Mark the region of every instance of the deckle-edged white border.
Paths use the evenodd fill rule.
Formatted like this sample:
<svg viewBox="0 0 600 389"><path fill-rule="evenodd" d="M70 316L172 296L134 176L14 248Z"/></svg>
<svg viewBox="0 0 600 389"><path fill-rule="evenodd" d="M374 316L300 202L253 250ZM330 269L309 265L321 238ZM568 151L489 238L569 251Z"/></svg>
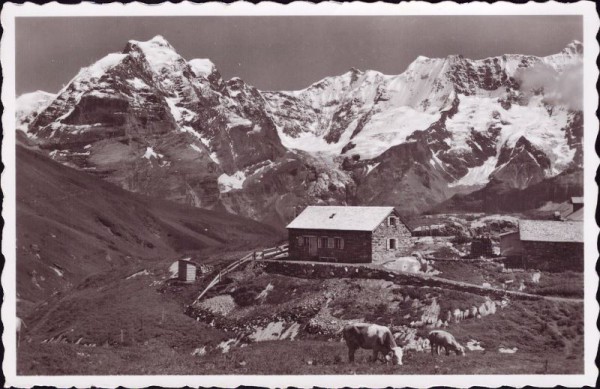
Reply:
<svg viewBox="0 0 600 389"><path fill-rule="evenodd" d="M55 2L43 5L27 3L22 5L4 4L0 18L4 29L0 50L4 79L2 90L4 140L2 146L2 161L5 167L1 180L4 199L2 214L5 224L2 237L2 252L6 259L1 281L5 295L2 307L2 317L4 326L3 341L5 352L3 367L7 386L28 387L36 385L50 385L60 387L114 387L120 385L127 387L142 387L153 385L168 387L197 386L215 386L230 387L239 385L284 386L310 387L318 385L324 387L429 386L440 385L462 387L477 385L491 387L532 385L546 387L561 385L570 386L594 385L599 372L594 361L600 337L596 324L599 308L595 298L598 282L595 264L598 257L596 242L599 231L594 219L598 193L594 179L599 160L593 148L599 127L595 112L598 105L598 96L595 86L598 76L596 61L599 51L595 36L600 24L593 2L587 1L564 5L556 2L517 4L502 2L492 4L482 3L458 4L451 2L432 4L421 2L394 4L381 3L367 4L358 2L341 4L331 2L315 4L304 2L296 2L286 5L268 2L255 5L245 2L226 4L214 2L200 5L191 3L148 5L137 3L90 4L64 5ZM584 294L585 298L584 375L360 375L356 376L332 375L260 376L255 375L193 376L16 376L16 272L15 119L15 17L90 16L178 16L286 15L582 15L584 27L584 146L585 256Z"/></svg>

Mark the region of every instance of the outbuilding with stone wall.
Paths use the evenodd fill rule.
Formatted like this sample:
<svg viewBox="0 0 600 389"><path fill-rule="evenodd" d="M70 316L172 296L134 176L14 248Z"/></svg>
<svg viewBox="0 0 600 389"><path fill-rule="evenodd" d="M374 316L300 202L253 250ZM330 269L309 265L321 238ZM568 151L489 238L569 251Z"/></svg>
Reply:
<svg viewBox="0 0 600 389"><path fill-rule="evenodd" d="M537 268L541 270L556 271L568 270L583 271L584 259L583 225L582 221L528 220L520 220L519 225L519 231L504 234L500 236L501 255L508 257L519 257L517 262L524 266Z"/></svg>

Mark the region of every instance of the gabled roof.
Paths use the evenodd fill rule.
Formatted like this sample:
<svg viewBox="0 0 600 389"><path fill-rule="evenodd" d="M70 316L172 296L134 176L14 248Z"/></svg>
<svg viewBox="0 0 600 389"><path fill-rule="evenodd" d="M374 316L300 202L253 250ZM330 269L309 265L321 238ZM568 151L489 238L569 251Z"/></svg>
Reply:
<svg viewBox="0 0 600 389"><path fill-rule="evenodd" d="M519 224L520 240L525 241L564 242L583 242L583 223L580 221L561 221L539 220L521 220Z"/></svg>
<svg viewBox="0 0 600 389"><path fill-rule="evenodd" d="M373 231L389 215L394 211L394 207L356 206L308 206L305 210L292 221L286 228L291 229L310 229L333 230L358 231Z"/></svg>
<svg viewBox="0 0 600 389"><path fill-rule="evenodd" d="M584 198L582 197L572 197L571 199L571 203L574 204L583 204L584 202Z"/></svg>

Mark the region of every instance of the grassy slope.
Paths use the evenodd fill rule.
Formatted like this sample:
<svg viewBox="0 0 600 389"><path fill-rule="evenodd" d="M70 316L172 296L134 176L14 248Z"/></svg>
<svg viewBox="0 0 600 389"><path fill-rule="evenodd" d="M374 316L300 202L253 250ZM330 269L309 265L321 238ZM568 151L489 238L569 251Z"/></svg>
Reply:
<svg viewBox="0 0 600 389"><path fill-rule="evenodd" d="M26 316L31 307L54 293L67 290L80 283L88 276L109 271L130 271L129 267L141 267L147 261L161 260L169 264L185 253L205 253L247 249L260 245L267 245L282 238L278 231L257 222L230 214L197 209L128 192L99 179L57 163L22 147L17 147L17 290L20 301L20 315Z"/></svg>
<svg viewBox="0 0 600 389"><path fill-rule="evenodd" d="M524 270L520 269L506 272L502 272L502 268L498 263L474 262L458 261L438 261L432 266L441 272L439 276L444 278L471 283L478 285L488 283L495 288L505 287L509 290L518 290L522 281L525 287L523 292L550 296L583 298L583 273L570 271L552 273L548 272L542 272L538 283L532 282L532 275L538 271L531 269ZM508 280L510 284L503 284Z"/></svg>
<svg viewBox="0 0 600 389"><path fill-rule="evenodd" d="M236 374L569 374L582 373L582 360L558 358L529 353L503 354L496 352L471 352L464 357L450 356L432 356L428 353L405 353L403 366L393 366L367 362L370 352L366 350L358 350L355 365L347 364L347 348L342 342L304 341L289 341L285 340L256 343L243 348L237 348L227 354L216 353L202 358L179 352L175 349L167 350L153 343L137 347L126 347L119 349L101 348L83 348L67 344L43 345L27 356L27 361L20 363L20 374L79 374L83 372L94 375L121 374L167 374L171 375Z"/></svg>
<svg viewBox="0 0 600 389"><path fill-rule="evenodd" d="M297 340L271 341L235 347L226 355L215 350L202 357L191 357L192 350L202 346L213 347L221 341L236 336L183 315L180 301L172 295L158 294L151 285L152 276L141 276L132 279L115 282L103 291L107 299L114 302L104 315L95 314L97 293L91 293L98 285L88 284L75 303L67 298L60 306L60 310L68 310L72 321L57 322L53 319L46 322L65 328L75 328L64 335L72 341L81 336L106 343L92 348L63 343L40 344L38 338L20 348L19 370L21 374L341 374L515 374L558 373L571 374L581 372L583 344L582 308L580 304L546 301L513 301L494 315L451 324L448 329L463 345L472 338L480 341L486 351L468 351L466 357L432 355L407 351L402 368L368 363L369 351L358 351L356 365L347 364L345 346L336 335L327 336L299 333ZM482 300L481 296L438 289L393 286L390 282L379 280L312 280L249 272L226 285L221 293L231 293L240 305L227 316L227 320L248 323L254 318L268 314L272 316L294 307L325 300L326 294L332 298L329 304L331 319L367 317L369 321L387 325L393 321L395 325L414 319L422 309L414 305L415 298L426 304L435 296L443 311L455 306L469 305ZM260 301L255 298L269 282L275 287L265 300ZM497 351L500 346L519 349L516 354L502 354ZM145 308L139 312L130 310L131 305L144 302ZM400 296L412 296L410 301L401 303ZM124 330L124 343L120 338L120 328ZM404 320L407 313L412 317ZM90 300L83 298L88 293Z"/></svg>

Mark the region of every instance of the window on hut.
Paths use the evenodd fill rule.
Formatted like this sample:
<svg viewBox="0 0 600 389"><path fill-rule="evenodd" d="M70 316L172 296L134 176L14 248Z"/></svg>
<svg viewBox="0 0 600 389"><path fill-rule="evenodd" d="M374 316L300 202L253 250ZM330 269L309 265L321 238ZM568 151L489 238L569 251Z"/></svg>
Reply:
<svg viewBox="0 0 600 389"><path fill-rule="evenodd" d="M304 246L309 246L309 237L305 236L304 238L303 236L303 240Z"/></svg>
<svg viewBox="0 0 600 389"><path fill-rule="evenodd" d="M297 238L298 242L298 246L301 247L303 246L304 240L305 238L301 236L300 236Z"/></svg>
<svg viewBox="0 0 600 389"><path fill-rule="evenodd" d="M390 216L388 219L388 226L396 226L397 222L397 218L393 216Z"/></svg>
<svg viewBox="0 0 600 389"><path fill-rule="evenodd" d="M388 239L388 249L396 249L397 244L396 239Z"/></svg>
<svg viewBox="0 0 600 389"><path fill-rule="evenodd" d="M342 238L337 237L335 238L334 239L334 247L337 249L343 249L344 247L344 242Z"/></svg>
<svg viewBox="0 0 600 389"><path fill-rule="evenodd" d="M334 248L334 239L332 238L328 238L327 244L327 248Z"/></svg>
<svg viewBox="0 0 600 389"><path fill-rule="evenodd" d="M327 248L328 246L328 239L327 237L323 237L318 240L318 248Z"/></svg>

